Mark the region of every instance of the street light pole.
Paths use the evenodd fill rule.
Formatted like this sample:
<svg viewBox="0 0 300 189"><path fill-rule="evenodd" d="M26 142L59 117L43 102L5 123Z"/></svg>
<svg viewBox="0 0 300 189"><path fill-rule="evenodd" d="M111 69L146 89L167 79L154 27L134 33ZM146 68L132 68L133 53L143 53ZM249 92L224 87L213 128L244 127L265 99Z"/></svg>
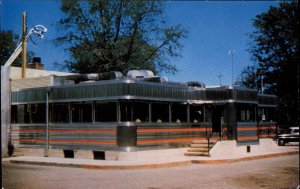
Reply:
<svg viewBox="0 0 300 189"><path fill-rule="evenodd" d="M221 87L221 82L222 76L225 76L220 73L217 77L219 78L219 84Z"/></svg>
<svg viewBox="0 0 300 189"><path fill-rule="evenodd" d="M233 56L235 52L236 54L236 51L234 50L230 50L228 54L230 54L232 58L231 62L232 64L232 87L233 85Z"/></svg>
<svg viewBox="0 0 300 189"><path fill-rule="evenodd" d="M27 25L26 20L27 22L26 16L26 12L24 11L22 15L23 20L22 25L23 26L22 31L22 66L21 77L23 80L26 76L26 63L27 65L26 48L27 44L26 35Z"/></svg>
<svg viewBox="0 0 300 189"><path fill-rule="evenodd" d="M1 66L1 155L2 157L6 156L6 155L8 151L8 129L10 125L10 107L11 103L10 94L11 91L10 86L10 66L19 55L23 50L23 60L26 60L26 43L29 37L33 34L37 35L42 39L47 30L48 29L41 25L36 25L34 28L30 29L28 33L24 37L26 26L25 28L26 13L24 14L23 12L23 33L22 37L23 39L3 66ZM22 78L24 78L26 73L22 71ZM23 63L22 67L26 67L27 66Z"/></svg>

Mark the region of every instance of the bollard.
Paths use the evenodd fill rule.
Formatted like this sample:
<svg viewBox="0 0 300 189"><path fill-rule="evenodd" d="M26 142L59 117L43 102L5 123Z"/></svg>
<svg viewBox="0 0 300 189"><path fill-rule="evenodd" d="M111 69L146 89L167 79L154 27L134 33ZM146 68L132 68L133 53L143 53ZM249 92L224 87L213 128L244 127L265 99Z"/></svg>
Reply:
<svg viewBox="0 0 300 189"><path fill-rule="evenodd" d="M251 151L251 150L250 146L247 146L247 153L250 153Z"/></svg>

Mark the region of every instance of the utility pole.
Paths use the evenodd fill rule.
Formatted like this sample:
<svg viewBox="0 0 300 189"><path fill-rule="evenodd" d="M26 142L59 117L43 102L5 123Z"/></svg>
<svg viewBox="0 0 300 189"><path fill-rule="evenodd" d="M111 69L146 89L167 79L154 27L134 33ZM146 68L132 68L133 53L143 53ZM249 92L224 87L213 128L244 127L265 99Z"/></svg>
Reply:
<svg viewBox="0 0 300 189"><path fill-rule="evenodd" d="M264 88L263 75L261 73L261 94L264 94Z"/></svg>
<svg viewBox="0 0 300 189"><path fill-rule="evenodd" d="M263 79L264 69L260 69L258 70L257 70L256 75L257 79L259 75L260 78L261 92L262 95L264 92L264 84ZM257 91L258 89L258 84L259 80L258 82L257 80L256 85Z"/></svg>
<svg viewBox="0 0 300 189"><path fill-rule="evenodd" d="M38 36L42 39L47 31L47 30L48 29L41 25L37 25L29 30L28 34L26 34L26 12L23 12L23 30L22 41L17 47L9 58L3 66L1 66L1 155L2 157L6 156L6 155L8 151L8 129L10 126L10 108L11 104L10 95L11 90L10 87L10 67L11 65L14 61L20 54L23 51L22 57L23 61L22 68L25 68L25 69L22 69L22 78L24 78L25 77L26 62L26 44L29 37L33 34L34 34ZM2 1L0 0L0 4Z"/></svg>
<svg viewBox="0 0 300 189"><path fill-rule="evenodd" d="M220 73L217 77L219 78L219 84L221 87L221 80L222 76L225 76Z"/></svg>
<svg viewBox="0 0 300 189"><path fill-rule="evenodd" d="M26 20L27 20L26 16L26 12L24 11L22 15L22 43L22 75L21 73L22 79L26 77L26 63L27 59L26 54L26 47L27 43L26 36L27 30L26 32L27 25Z"/></svg>
<svg viewBox="0 0 300 189"><path fill-rule="evenodd" d="M233 85L233 55L237 52L234 50L230 50L228 54L230 54L232 58L231 62L232 64L232 87Z"/></svg>

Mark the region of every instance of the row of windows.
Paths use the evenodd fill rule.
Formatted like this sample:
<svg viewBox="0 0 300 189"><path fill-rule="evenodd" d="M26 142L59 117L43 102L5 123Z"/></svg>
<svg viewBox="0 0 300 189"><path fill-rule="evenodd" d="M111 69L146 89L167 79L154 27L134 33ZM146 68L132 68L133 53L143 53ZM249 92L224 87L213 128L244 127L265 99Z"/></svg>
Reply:
<svg viewBox="0 0 300 189"><path fill-rule="evenodd" d="M237 107L237 121L248 122L254 122L255 120L255 105L245 104L238 104Z"/></svg>
<svg viewBox="0 0 300 189"><path fill-rule="evenodd" d="M275 109L273 108L258 108L257 119L260 122L271 122L275 120L276 119L275 116L276 116Z"/></svg>
<svg viewBox="0 0 300 189"><path fill-rule="evenodd" d="M275 109L273 108L257 108L257 115L256 120L255 119L255 114L256 116L255 109L255 105L245 104L239 104L237 107L237 121L248 122L252 122L256 121L261 122L270 122L274 121L275 117Z"/></svg>
<svg viewBox="0 0 300 189"><path fill-rule="evenodd" d="M63 103L53 103L49 104L49 121L53 123L81 123L104 122L114 122L118 121L118 108L119 110L119 117L120 121L124 122L128 121L133 122L155 122L159 123L166 122L188 122L187 118L188 114L187 105L179 104L172 104L171 106L167 103L130 102L121 102L119 107L116 102L95 102L85 102ZM46 123L46 104L26 104L24 105L16 105L12 106L12 123ZM189 113L190 111L190 122L204 122L204 110L203 106L190 106Z"/></svg>

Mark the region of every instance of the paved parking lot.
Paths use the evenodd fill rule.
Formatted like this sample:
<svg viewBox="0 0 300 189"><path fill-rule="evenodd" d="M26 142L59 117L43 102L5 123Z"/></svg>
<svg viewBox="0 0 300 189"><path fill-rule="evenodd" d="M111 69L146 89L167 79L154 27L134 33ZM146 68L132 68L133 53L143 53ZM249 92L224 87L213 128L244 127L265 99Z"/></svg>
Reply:
<svg viewBox="0 0 300 189"><path fill-rule="evenodd" d="M299 184L299 155L291 155L287 156L228 164L208 165L192 165L179 167L152 169L128 170L93 170L76 168L40 166L34 165L12 164L6 162L3 166L3 184L5 189L26 188L35 189L46 188L44 189L59 188L86 189L91 188L136 189L161 189L165 188L176 189L222 188L226 188L230 189L241 188L296 188Z"/></svg>

